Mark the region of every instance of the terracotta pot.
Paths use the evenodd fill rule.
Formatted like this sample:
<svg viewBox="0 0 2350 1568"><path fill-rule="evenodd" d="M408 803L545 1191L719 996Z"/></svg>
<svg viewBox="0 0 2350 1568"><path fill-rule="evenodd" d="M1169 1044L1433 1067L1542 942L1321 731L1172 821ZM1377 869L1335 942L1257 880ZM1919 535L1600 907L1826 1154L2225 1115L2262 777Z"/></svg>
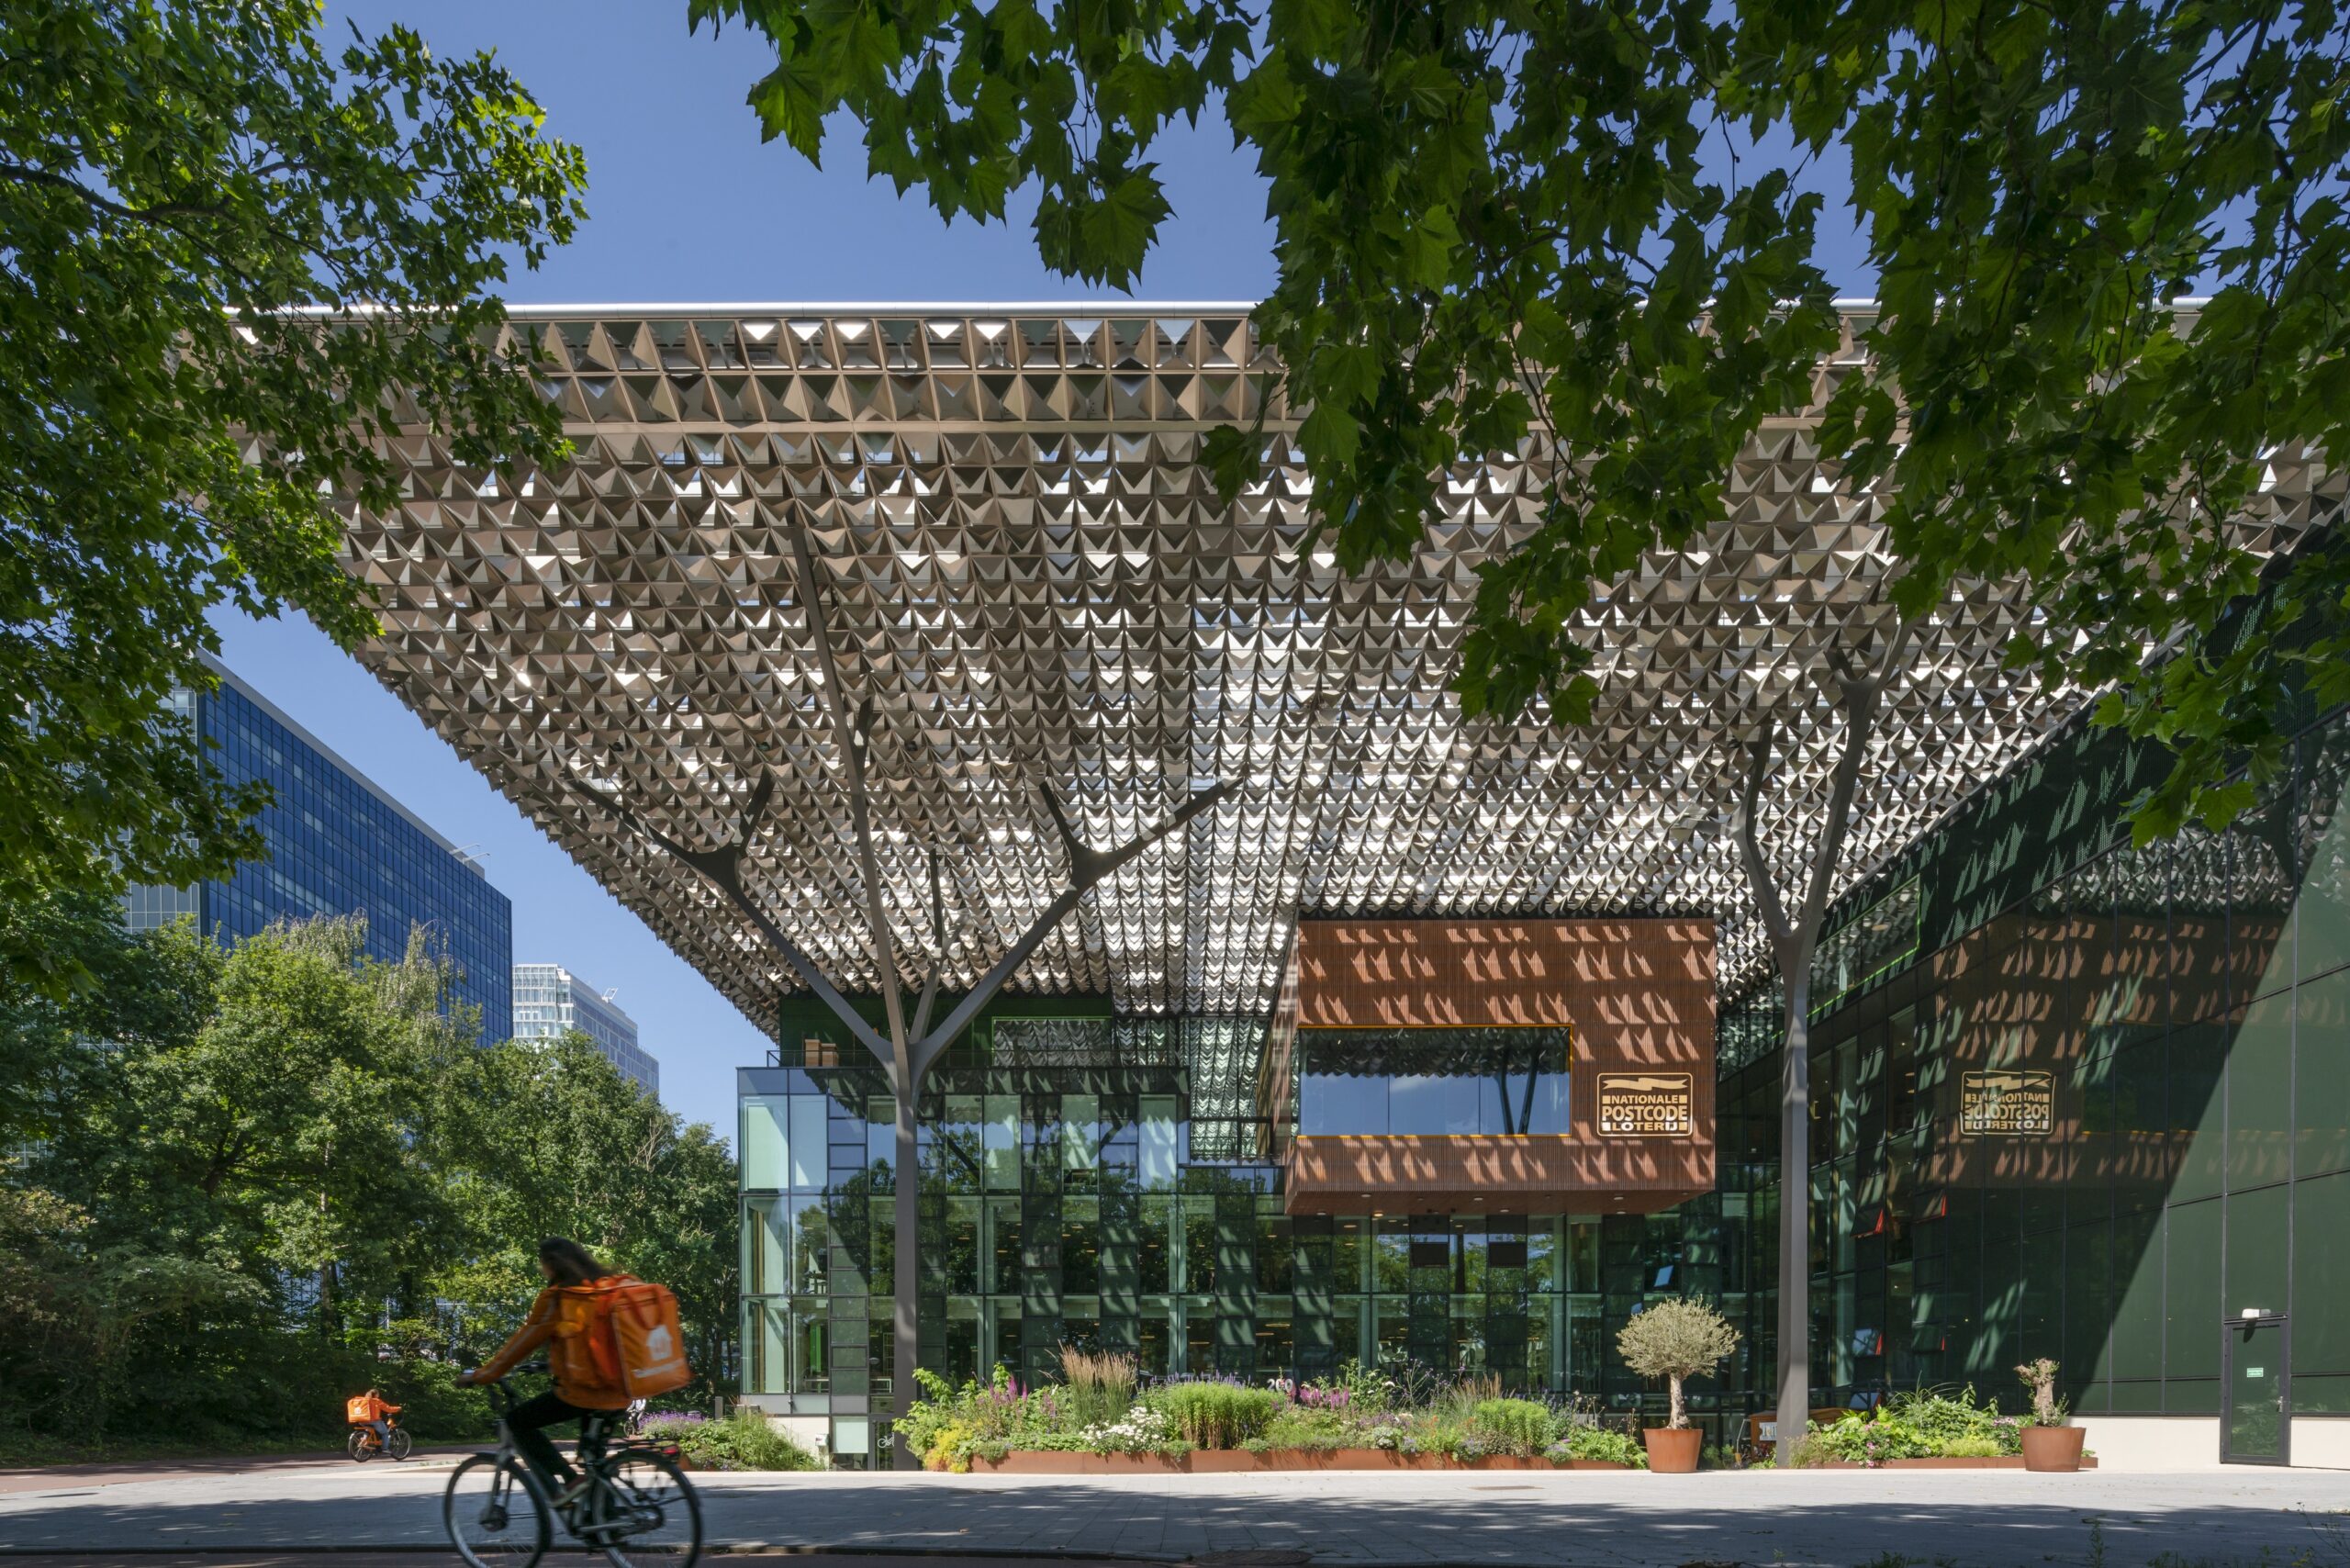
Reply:
<svg viewBox="0 0 2350 1568"><path fill-rule="evenodd" d="M1645 1428L1643 1435L1651 1472L1660 1473L1692 1473L1697 1471L1702 1450L1703 1432L1700 1428Z"/></svg>
<svg viewBox="0 0 2350 1568"><path fill-rule="evenodd" d="M2080 1470L2086 1428L2073 1426L2058 1427L2033 1426L2023 1428L2020 1432L2024 1467L2028 1472L2071 1473Z"/></svg>

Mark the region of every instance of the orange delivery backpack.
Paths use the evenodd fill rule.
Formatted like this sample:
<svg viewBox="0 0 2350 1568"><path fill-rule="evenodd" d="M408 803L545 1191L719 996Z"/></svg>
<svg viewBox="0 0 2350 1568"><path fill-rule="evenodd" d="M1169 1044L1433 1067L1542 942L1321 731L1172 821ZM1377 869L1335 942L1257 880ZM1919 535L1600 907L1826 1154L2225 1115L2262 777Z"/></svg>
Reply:
<svg viewBox="0 0 2350 1568"><path fill-rule="evenodd" d="M364 1394L350 1397L346 1402L346 1417L348 1425L362 1426L369 1424L375 1417L371 1400Z"/></svg>
<svg viewBox="0 0 2350 1568"><path fill-rule="evenodd" d="M637 1400L669 1392L690 1382L677 1299L668 1288L622 1274L605 1277L590 1287L592 1316L587 1336L588 1349L606 1383Z"/></svg>

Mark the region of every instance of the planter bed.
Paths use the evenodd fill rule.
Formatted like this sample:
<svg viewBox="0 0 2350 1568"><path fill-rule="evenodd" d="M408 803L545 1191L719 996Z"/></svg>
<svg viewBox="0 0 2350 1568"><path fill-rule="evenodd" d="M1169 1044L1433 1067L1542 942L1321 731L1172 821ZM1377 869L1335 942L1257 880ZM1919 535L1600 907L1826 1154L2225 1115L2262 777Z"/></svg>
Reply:
<svg viewBox="0 0 2350 1568"><path fill-rule="evenodd" d="M1259 1453L1240 1450L1202 1450L1173 1457L1156 1455L1112 1455L1055 1450L1014 1450L1001 1460L973 1459L974 1473L1016 1474L1238 1473L1272 1471L1477 1470L1631 1470L1629 1466L1597 1461L1552 1462L1546 1459L1491 1456L1464 1462L1438 1454L1408 1454L1375 1449L1342 1449L1328 1450L1274 1450Z"/></svg>
<svg viewBox="0 0 2350 1568"><path fill-rule="evenodd" d="M1186 1473L1189 1455L1175 1457L1154 1454L1102 1454L1076 1451L1043 1450L1013 1450L1001 1460L973 1459L972 1471L1011 1474L1143 1474Z"/></svg>
<svg viewBox="0 0 2350 1568"><path fill-rule="evenodd" d="M1971 1470L2024 1470L2024 1461L2020 1454L1991 1457L1919 1457L1893 1459L1873 1467L1854 1462L1834 1461L1802 1466L1802 1470L1830 1469ZM2083 1471L2098 1468L2097 1456L2089 1455L2080 1459L2079 1465Z"/></svg>

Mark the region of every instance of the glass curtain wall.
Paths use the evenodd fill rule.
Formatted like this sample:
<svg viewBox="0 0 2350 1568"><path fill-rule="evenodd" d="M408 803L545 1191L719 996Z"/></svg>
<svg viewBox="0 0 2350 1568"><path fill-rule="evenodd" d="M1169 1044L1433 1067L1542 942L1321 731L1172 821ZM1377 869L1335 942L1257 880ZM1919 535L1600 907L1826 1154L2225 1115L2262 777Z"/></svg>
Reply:
<svg viewBox="0 0 2350 1568"><path fill-rule="evenodd" d="M2063 1394L2084 1414L2221 1415L2223 1346L2247 1312L2289 1319L2289 1410L2350 1415L2350 1266L2334 1242L2350 1225L2350 726L2340 714L2298 739L2291 766L2231 829L2133 848L2116 817L2144 778L2128 752L2100 735L2075 734L1978 798L1845 907L1862 920L1898 885L1922 883L1923 956L1873 975L1813 1022L1811 1327L1816 1403L1860 1406L1920 1383L1969 1383L2014 1403L2016 1362L2044 1354L2063 1362ZM1750 1404L1765 1399L1774 1357L1778 1067L1774 998L1760 990L1725 1011L1724 1042L1763 1042L1723 1056L1721 1251L1753 1290L1725 1293L1747 1317Z"/></svg>

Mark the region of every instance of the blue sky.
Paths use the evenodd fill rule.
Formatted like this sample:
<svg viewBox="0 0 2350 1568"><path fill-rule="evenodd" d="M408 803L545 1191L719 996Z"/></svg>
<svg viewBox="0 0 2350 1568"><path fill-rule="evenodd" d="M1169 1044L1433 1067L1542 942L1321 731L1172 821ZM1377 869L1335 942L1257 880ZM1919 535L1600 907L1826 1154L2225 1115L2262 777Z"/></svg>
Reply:
<svg viewBox="0 0 2350 1568"><path fill-rule="evenodd" d="M442 55L492 48L546 108L548 134L581 146L588 158L588 221L573 245L510 282L506 297L523 303L1040 301L1099 297L1048 273L1035 258L1024 211L1004 226L946 225L921 200L864 179L862 149L846 130L828 144L825 169L812 169L781 143L763 144L744 95L769 61L759 41L741 28L688 35L683 0L375 0L329 7L330 36L405 21ZM756 1029L351 659L300 620L258 623L224 612L218 622L228 665L447 836L485 857L491 880L513 901L515 959L562 963L599 988L613 988L662 1066L665 1101L732 1136L733 1068L759 1059L766 1041ZM1216 120L1158 149L1174 217L1147 262L1136 295L1162 301L1251 300L1269 291L1274 279L1262 184Z"/></svg>

